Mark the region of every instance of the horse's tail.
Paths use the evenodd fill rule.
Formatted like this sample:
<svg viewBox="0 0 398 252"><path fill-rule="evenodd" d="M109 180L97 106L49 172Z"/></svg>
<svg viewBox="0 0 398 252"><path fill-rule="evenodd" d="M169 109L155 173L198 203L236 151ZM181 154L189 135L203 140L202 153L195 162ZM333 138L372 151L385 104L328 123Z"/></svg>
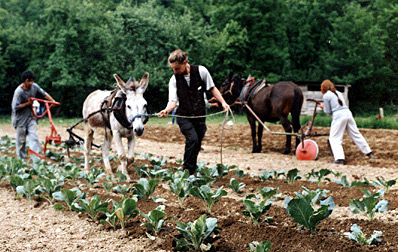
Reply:
<svg viewBox="0 0 398 252"><path fill-rule="evenodd" d="M301 128L300 121L300 115L303 102L303 94L301 90L298 86L295 86L294 91L294 96L293 107L291 113L292 117L292 121L294 130L297 130Z"/></svg>

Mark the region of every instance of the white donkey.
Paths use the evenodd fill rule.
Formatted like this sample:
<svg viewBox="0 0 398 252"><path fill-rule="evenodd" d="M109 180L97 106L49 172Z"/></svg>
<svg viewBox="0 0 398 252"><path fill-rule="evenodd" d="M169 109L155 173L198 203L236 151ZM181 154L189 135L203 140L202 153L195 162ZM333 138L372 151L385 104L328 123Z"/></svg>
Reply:
<svg viewBox="0 0 398 252"><path fill-rule="evenodd" d="M134 161L134 149L136 136L141 136L144 131L145 118L141 117L137 117L131 122L134 117L139 114L146 114L147 103L143 96L148 84L148 78L149 74L145 73L140 82L129 79L126 84L117 74L113 74L118 86L125 96L124 106L122 110L122 115L126 120L123 122L120 121L120 116L115 116L115 110L108 115L97 113L90 117L85 123L85 140L84 144L85 168L89 172L89 157L91 150L94 132L95 128L101 127L105 129L105 138L102 147L102 154L106 172L112 175L112 171L109 160L109 150L111 146L113 138L115 139L117 152L121 163L118 170L126 175L128 180L130 179L127 172L127 166ZM103 108L104 100L111 95L111 91L96 90L89 95L84 102L83 107L83 117L85 118L91 114ZM122 137L128 138L128 153L126 157L124 148L122 144ZM116 98L112 98L112 105L115 99Z"/></svg>

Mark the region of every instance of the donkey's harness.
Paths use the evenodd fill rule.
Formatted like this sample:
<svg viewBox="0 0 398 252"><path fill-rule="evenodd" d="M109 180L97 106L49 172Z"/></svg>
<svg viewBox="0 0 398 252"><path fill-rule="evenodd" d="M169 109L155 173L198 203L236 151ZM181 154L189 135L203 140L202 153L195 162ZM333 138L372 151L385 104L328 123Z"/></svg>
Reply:
<svg viewBox="0 0 398 252"><path fill-rule="evenodd" d="M133 129L132 122L138 117L145 117L144 123L146 123L148 115L146 114L135 115L130 123L127 118L125 113L126 109L126 105L125 103L127 99L126 95L119 89L116 89L111 92L111 94L104 99L101 103L100 109L91 113L86 117L80 120L76 123L67 129L67 131L70 135L69 139L65 142L67 146L69 154L69 148L73 147L73 146L82 144L84 141L84 139L73 132L73 128L83 122L87 122L89 118L100 113L104 121L105 134L107 134L106 128L111 129L110 122L110 115L112 111L117 121L124 127L129 130ZM93 143L92 142L92 146L99 148L101 147Z"/></svg>

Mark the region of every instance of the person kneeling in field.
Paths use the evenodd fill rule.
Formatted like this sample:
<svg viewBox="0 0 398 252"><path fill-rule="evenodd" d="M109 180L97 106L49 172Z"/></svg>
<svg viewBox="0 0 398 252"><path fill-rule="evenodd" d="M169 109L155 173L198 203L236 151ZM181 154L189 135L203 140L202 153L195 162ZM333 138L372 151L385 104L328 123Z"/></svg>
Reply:
<svg viewBox="0 0 398 252"><path fill-rule="evenodd" d="M22 159L26 158L25 144L26 146L26 136L28 136L30 149L38 153L42 150L40 144L38 137L37 126L36 118L32 115L31 107L33 102L31 97L40 98L44 98L51 101L55 101L52 97L41 88L38 84L34 83L34 74L29 70L24 72L21 76L21 84L15 89L12 101L12 124L16 131L16 154Z"/></svg>
<svg viewBox="0 0 398 252"><path fill-rule="evenodd" d="M346 131L360 150L370 158L376 158L365 139L359 131L351 112L346 105L342 93L337 91L333 83L329 80L324 80L321 85L321 91L323 95L323 104L317 105L324 110L324 112L332 116L332 121L330 129L329 140L330 145L336 164L345 164L345 158L342 143L344 132Z"/></svg>
<svg viewBox="0 0 398 252"><path fill-rule="evenodd" d="M222 104L224 111L228 110L229 106L225 101L217 88L216 88L209 72L204 66L190 65L188 62L188 54L179 49L171 53L168 59L168 62L174 73L169 82L169 100L166 108L159 112L159 117L165 117L178 106L177 113L180 117L177 117L177 122L180 128L181 133L185 136L186 140L183 164L183 170L187 169L192 176L197 168L197 158L201 147L201 143L206 131L205 116L206 114L205 91L210 91L215 98Z"/></svg>

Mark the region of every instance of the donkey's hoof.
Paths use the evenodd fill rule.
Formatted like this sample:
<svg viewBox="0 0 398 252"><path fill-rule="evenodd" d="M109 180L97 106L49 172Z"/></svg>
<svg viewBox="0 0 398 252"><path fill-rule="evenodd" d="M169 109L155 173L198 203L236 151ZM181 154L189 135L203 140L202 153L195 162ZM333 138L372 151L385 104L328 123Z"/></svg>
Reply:
<svg viewBox="0 0 398 252"><path fill-rule="evenodd" d="M281 154L287 155L291 153L291 149L285 149L285 151Z"/></svg>

